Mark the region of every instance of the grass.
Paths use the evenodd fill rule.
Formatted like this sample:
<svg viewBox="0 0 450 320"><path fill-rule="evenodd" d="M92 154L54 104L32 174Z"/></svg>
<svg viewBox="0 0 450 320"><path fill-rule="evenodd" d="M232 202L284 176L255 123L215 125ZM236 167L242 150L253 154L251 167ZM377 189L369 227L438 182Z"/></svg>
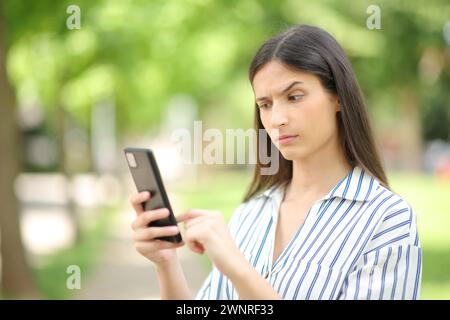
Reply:
<svg viewBox="0 0 450 320"><path fill-rule="evenodd" d="M419 234L423 253L423 270L421 294L421 299L450 299L450 183L441 183L431 176L423 174L397 173L388 172L388 177L392 190L403 197L413 208L417 214ZM184 206L191 208L201 208L213 210L220 210L228 220L235 208L239 205L251 179L251 173L242 171L227 171L225 172L215 172L202 178L195 186L190 185L179 189ZM205 257L205 263L210 261Z"/></svg>
<svg viewBox="0 0 450 320"><path fill-rule="evenodd" d="M39 262L34 269L34 275L38 288L44 299L72 299L77 290L68 289L66 285L66 281L71 274L66 273L68 266L73 265L79 266L81 273L81 287L83 287L83 279L86 279L90 271L97 261L97 259L105 244L111 227L112 216L118 212L115 208L105 207L100 210L100 214L94 217L90 215L86 219L97 219L89 224L83 224L81 235L82 240L80 243L51 255L39 257Z"/></svg>
<svg viewBox="0 0 450 320"><path fill-rule="evenodd" d="M431 176L423 175L402 174L398 173L389 175L392 188L406 200L411 204L417 215L419 235L423 252L423 273L422 282L421 299L450 299L450 199L450 183L444 183L437 180Z"/></svg>

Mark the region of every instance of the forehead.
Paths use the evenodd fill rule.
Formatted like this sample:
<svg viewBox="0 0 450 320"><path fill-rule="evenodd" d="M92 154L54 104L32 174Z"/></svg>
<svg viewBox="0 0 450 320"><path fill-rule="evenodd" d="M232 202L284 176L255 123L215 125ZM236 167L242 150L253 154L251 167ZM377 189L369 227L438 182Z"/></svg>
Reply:
<svg viewBox="0 0 450 320"><path fill-rule="evenodd" d="M263 66L255 75L252 84L255 93L265 94L271 92L278 93L290 83L294 81L301 81L307 84L314 84L318 79L313 75L309 73L291 68L275 60L272 60Z"/></svg>

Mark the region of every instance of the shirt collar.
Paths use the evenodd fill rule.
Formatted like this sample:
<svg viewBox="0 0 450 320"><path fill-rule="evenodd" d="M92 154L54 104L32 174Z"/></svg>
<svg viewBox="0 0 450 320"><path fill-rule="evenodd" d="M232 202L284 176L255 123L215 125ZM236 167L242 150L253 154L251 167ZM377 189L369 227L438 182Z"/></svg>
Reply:
<svg viewBox="0 0 450 320"><path fill-rule="evenodd" d="M342 179L331 189L329 193L319 200L324 200L335 197L355 201L370 201L373 197L380 183L375 177L371 175L368 171L357 165L352 168L346 176ZM273 198L276 202L281 203L287 183L283 183L274 185L259 195L271 198Z"/></svg>

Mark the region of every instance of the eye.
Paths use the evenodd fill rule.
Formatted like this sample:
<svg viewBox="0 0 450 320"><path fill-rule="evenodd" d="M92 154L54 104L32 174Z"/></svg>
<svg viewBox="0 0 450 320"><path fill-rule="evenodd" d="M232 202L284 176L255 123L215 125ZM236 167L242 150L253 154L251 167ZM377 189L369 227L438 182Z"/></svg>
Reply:
<svg viewBox="0 0 450 320"><path fill-rule="evenodd" d="M269 107L270 105L266 103L262 104L257 106L259 107L257 108L261 109L265 109Z"/></svg>
<svg viewBox="0 0 450 320"><path fill-rule="evenodd" d="M288 99L292 101L297 101L303 98L304 95L291 95L293 96L289 96Z"/></svg>

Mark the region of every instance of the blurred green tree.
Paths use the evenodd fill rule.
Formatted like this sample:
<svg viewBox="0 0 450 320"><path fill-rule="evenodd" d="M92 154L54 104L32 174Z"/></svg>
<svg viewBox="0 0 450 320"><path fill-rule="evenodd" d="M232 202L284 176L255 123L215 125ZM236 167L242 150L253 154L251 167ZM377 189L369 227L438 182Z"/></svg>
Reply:
<svg viewBox="0 0 450 320"><path fill-rule="evenodd" d="M277 1L267 0L167 1L121 0L77 1L81 15L81 29L67 29L67 7L74 4L68 0L55 2L49 0L29 1L1 1L6 13L7 47L2 49L3 83L11 82L19 107L31 102L42 107L45 116L39 131L57 140L57 164L53 167L69 176L75 172L96 170L89 159L77 167L72 167L65 138L71 127L79 128L90 137L93 109L104 100L114 102L119 139L131 134L141 134L163 125L167 105L171 98L180 93L192 95L199 107L198 117L206 120L213 118L215 128L250 127L254 110L253 93L247 78L247 70L253 54L267 38L293 24L302 23L314 24L331 32L348 53L378 124L385 122L404 134L404 161L416 168L420 163L422 140L448 135L450 111L448 48L442 36L442 29L449 16L450 4L444 0L377 1L381 14L381 30L369 30L366 25L367 11L372 1L326 0L305 3L294 0ZM15 175L14 158L5 159L5 170ZM1 117L1 130L12 130L13 122ZM6 186L14 180L6 174L4 182ZM83 156L91 159L89 146ZM15 201L12 193L7 196L11 204ZM11 113L18 110L9 101ZM17 157L12 149L11 157Z"/></svg>
<svg viewBox="0 0 450 320"><path fill-rule="evenodd" d="M0 224L1 282L1 294L6 297L37 297L37 293L30 268L27 261L21 237L19 219L19 209L17 200L13 189L14 181L20 169L19 162L19 132L16 111L16 104L14 91L8 80L6 68L7 34L4 11L3 0L0 0L0 90L2 122L0 126L0 145L2 149L0 153Z"/></svg>

